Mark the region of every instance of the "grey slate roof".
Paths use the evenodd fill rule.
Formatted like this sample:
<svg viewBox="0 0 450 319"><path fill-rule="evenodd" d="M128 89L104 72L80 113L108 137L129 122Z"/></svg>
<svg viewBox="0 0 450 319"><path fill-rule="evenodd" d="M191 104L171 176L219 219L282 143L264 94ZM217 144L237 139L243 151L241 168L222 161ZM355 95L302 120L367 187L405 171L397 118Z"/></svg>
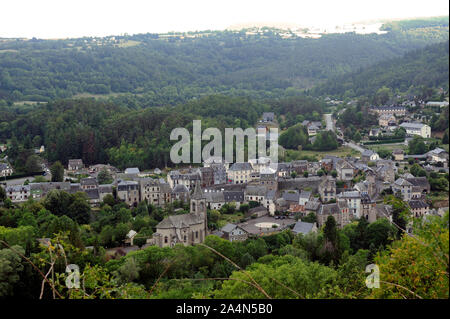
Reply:
<svg viewBox="0 0 450 319"><path fill-rule="evenodd" d="M237 226L237 225L230 223L227 224L223 227L221 229L222 232L225 233L229 233L233 231Z"/></svg>
<svg viewBox="0 0 450 319"><path fill-rule="evenodd" d="M125 170L125 174L139 174L140 172L138 168L136 167L132 167L134 168L126 168Z"/></svg>
<svg viewBox="0 0 450 319"><path fill-rule="evenodd" d="M317 211L320 207L321 203L320 202L316 200L311 200L313 201L308 201L305 205L305 209L311 211Z"/></svg>
<svg viewBox="0 0 450 319"><path fill-rule="evenodd" d="M292 230L293 233L296 234L302 233L303 234L308 234L312 229L314 225L313 223L309 223L300 221L298 221Z"/></svg>
<svg viewBox="0 0 450 319"><path fill-rule="evenodd" d="M422 123L411 123L403 122L405 123L401 123L400 126L401 127L407 128L420 129L424 126L426 125Z"/></svg>
<svg viewBox="0 0 450 319"><path fill-rule="evenodd" d="M243 202L244 200L244 192L242 191L224 191L223 193L225 202L233 202L231 201L239 202Z"/></svg>
<svg viewBox="0 0 450 319"><path fill-rule="evenodd" d="M323 204L320 209L319 212L319 214L325 215L329 215L341 213L339 207L337 203L333 203L331 204Z"/></svg>
<svg viewBox="0 0 450 319"><path fill-rule="evenodd" d="M300 195L298 191L284 191L282 197L284 200L288 201L299 202Z"/></svg>
<svg viewBox="0 0 450 319"><path fill-rule="evenodd" d="M172 193L189 193L189 192L188 188L184 185L183 184L179 184L177 185L173 188Z"/></svg>
<svg viewBox="0 0 450 319"><path fill-rule="evenodd" d="M203 218L201 215L197 215L193 213L187 213L189 214L176 215L172 215L168 216L155 227L158 228L178 228L189 227L190 225L194 225L203 223Z"/></svg>
<svg viewBox="0 0 450 319"><path fill-rule="evenodd" d="M430 206L425 202L421 200L412 200L408 202L409 206L413 209L424 208L426 208Z"/></svg>
<svg viewBox="0 0 450 319"><path fill-rule="evenodd" d="M250 163L246 162L236 162L238 163L234 163L229 169L229 170L234 171L238 171L253 170L253 169Z"/></svg>

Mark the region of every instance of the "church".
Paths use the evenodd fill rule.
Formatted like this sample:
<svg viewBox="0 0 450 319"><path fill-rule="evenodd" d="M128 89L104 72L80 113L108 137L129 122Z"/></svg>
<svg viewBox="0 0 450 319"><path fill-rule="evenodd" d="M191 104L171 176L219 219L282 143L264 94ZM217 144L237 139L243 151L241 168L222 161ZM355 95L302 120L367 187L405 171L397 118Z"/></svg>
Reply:
<svg viewBox="0 0 450 319"><path fill-rule="evenodd" d="M206 200L201 190L200 184L196 183L195 189L190 201L190 213L181 215L172 215L165 218L156 226L157 231L153 235L155 245L162 247L172 247L176 244L181 243L186 246L201 243L203 242L208 234L207 219Z"/></svg>

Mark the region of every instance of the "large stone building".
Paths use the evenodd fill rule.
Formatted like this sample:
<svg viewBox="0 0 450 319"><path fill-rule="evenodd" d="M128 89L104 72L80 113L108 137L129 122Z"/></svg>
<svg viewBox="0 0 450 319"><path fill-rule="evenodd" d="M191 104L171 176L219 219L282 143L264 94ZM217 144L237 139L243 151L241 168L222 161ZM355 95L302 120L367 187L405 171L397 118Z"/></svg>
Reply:
<svg viewBox="0 0 450 319"><path fill-rule="evenodd" d="M201 243L203 242L208 234L207 221L207 214L206 201L200 187L199 182L198 181L190 201L190 213L179 215L172 215L167 217L156 226L157 231L153 236L155 245L162 247L173 247L175 244L180 243L186 246Z"/></svg>
<svg viewBox="0 0 450 319"><path fill-rule="evenodd" d="M390 115L394 115L399 117L407 115L406 114L406 108L403 106L378 106L380 107L375 107L370 109L370 111L379 115L379 116L388 114Z"/></svg>
<svg viewBox="0 0 450 319"><path fill-rule="evenodd" d="M336 203L326 204L321 205L317 214L317 222L320 227L325 224L328 217L333 216L336 221L337 227L341 228L348 224L351 218L349 212L348 206L346 201L339 199Z"/></svg>
<svg viewBox="0 0 450 319"><path fill-rule="evenodd" d="M149 178L143 178L139 180L140 188L140 192L141 200L147 200L148 203L157 206L162 207L171 202L171 196L172 190L168 184L157 179Z"/></svg>
<svg viewBox="0 0 450 319"><path fill-rule="evenodd" d="M228 182L232 183L237 184L247 183L251 181L251 173L253 172L253 168L251 164L247 162L246 162L239 163L234 163L229 169L227 173L228 175Z"/></svg>
<svg viewBox="0 0 450 319"><path fill-rule="evenodd" d="M334 179L329 177L324 177L318 188L321 200L325 203L330 201L334 199L336 199L336 183Z"/></svg>
<svg viewBox="0 0 450 319"><path fill-rule="evenodd" d="M399 125L402 127L406 130L406 134L411 135L417 135L422 137L423 138L430 138L431 136L431 130L430 126L427 125L422 123L409 123L405 122Z"/></svg>
<svg viewBox="0 0 450 319"><path fill-rule="evenodd" d="M118 183L117 190L117 194L118 198L126 203L130 206L136 206L140 202L140 198L139 185L137 181L121 181Z"/></svg>

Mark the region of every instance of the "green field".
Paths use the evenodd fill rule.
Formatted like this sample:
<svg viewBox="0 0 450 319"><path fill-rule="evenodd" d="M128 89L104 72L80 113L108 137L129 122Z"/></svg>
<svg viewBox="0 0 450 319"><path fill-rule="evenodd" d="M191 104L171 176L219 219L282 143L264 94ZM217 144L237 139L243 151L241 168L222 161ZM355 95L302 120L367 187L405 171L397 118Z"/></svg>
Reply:
<svg viewBox="0 0 450 319"><path fill-rule="evenodd" d="M376 152L378 152L380 149L385 150L392 151L395 149L401 149L405 151L407 150L407 146L403 144L384 144L380 145L380 144L378 145L368 145L366 146L367 148Z"/></svg>
<svg viewBox="0 0 450 319"><path fill-rule="evenodd" d="M243 217L244 219L244 214L242 212L238 212L234 214L221 214L218 224L219 229L229 223L233 223L235 224L240 223L240 221Z"/></svg>
<svg viewBox="0 0 450 319"><path fill-rule="evenodd" d="M302 151L296 150L286 150L285 162L286 161L299 160L306 156L309 157L314 157L318 160L322 159L324 156L329 155L340 157L355 156L359 157L361 153L349 147L342 146L337 149L330 151L322 151L300 150Z"/></svg>

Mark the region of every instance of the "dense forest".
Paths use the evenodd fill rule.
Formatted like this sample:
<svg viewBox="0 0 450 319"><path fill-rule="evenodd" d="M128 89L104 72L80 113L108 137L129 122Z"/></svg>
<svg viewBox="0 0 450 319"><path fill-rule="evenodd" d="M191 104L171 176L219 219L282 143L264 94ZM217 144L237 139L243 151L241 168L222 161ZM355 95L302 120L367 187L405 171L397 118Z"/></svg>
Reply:
<svg viewBox="0 0 450 319"><path fill-rule="evenodd" d="M257 97L277 97L310 88L314 85L328 79L369 66L381 61L401 56L407 52L430 44L448 40L448 17L446 25L430 26L418 24L413 28L394 30L382 35L361 35L353 33L324 35L318 39L299 38L284 39L274 32L268 32L263 35L247 36L244 31L238 32L225 31L221 32L198 33L195 37L175 37L165 38L156 34L149 34L104 38L86 38L59 40L15 40L5 39L0 42L0 100L10 101L48 101L55 98L67 98L79 94L100 94L133 93L143 106L158 106L183 102L193 98L216 93Z"/></svg>
<svg viewBox="0 0 450 319"><path fill-rule="evenodd" d="M425 48L406 53L404 56L381 62L367 68L362 68L358 71L343 75L330 79L325 83L316 87L313 91L319 95L331 95L341 97L375 96L378 91L383 88L389 88L393 92L409 93L413 95L418 93L424 88L442 88L448 91L449 81L449 41L431 45Z"/></svg>
<svg viewBox="0 0 450 319"><path fill-rule="evenodd" d="M51 162L60 161L66 164L69 158L82 158L86 164L109 163L122 169L133 165L142 168L164 167L172 165L169 160L170 148L177 141L170 141L170 132L177 127L185 127L192 133L192 120L197 119L202 120L202 128L217 127L223 132L226 127L255 127L263 112L274 109L282 118L288 118L285 125L290 125L291 119L301 114L302 118L312 120L321 118L324 106L310 97L299 97L262 101L256 101L246 97L231 97L220 95L214 95L174 106L135 109L108 101L99 101L89 98L72 100L68 99L56 101L28 108L18 108L0 107L0 112L9 120L0 122L0 140L12 139L7 153L11 159L23 159L19 162L13 163L17 171L25 166L27 158L32 153L32 149L43 144L47 147L44 156Z"/></svg>
<svg viewBox="0 0 450 319"><path fill-rule="evenodd" d="M168 214L174 214L174 207L158 208L143 202L132 209L108 195L99 209L93 214L84 193L69 194L59 190L52 190L46 198L39 201L30 200L19 206L14 206L0 190L0 226L0 298L17 297L31 299L88 298L177 298L181 299L212 298L403 298L448 298L448 246L449 240L448 211L444 217L430 216L426 219L412 219L412 214L407 204L393 196L388 196L385 201L393 206L394 221L404 227L409 220L413 225L414 236L406 235L385 218L369 224L363 217L339 229L333 217L329 216L324 226L316 233L294 235L290 230L267 236L232 242L215 236L208 236L203 244L192 246L177 245L173 248L152 246L128 253L107 254L106 249L115 246L126 238L127 233L131 228L138 232L134 242L141 247L153 232L156 224ZM376 263L380 269L381 289L368 289L365 284L366 265ZM80 266L80 280L83 284L80 289L68 289L64 282L67 277L65 270L68 263ZM51 289L33 265L50 274L55 290ZM229 212L210 210L207 221L211 222ZM49 238L50 244L39 244L36 238ZM181 205L182 213L188 208Z"/></svg>

